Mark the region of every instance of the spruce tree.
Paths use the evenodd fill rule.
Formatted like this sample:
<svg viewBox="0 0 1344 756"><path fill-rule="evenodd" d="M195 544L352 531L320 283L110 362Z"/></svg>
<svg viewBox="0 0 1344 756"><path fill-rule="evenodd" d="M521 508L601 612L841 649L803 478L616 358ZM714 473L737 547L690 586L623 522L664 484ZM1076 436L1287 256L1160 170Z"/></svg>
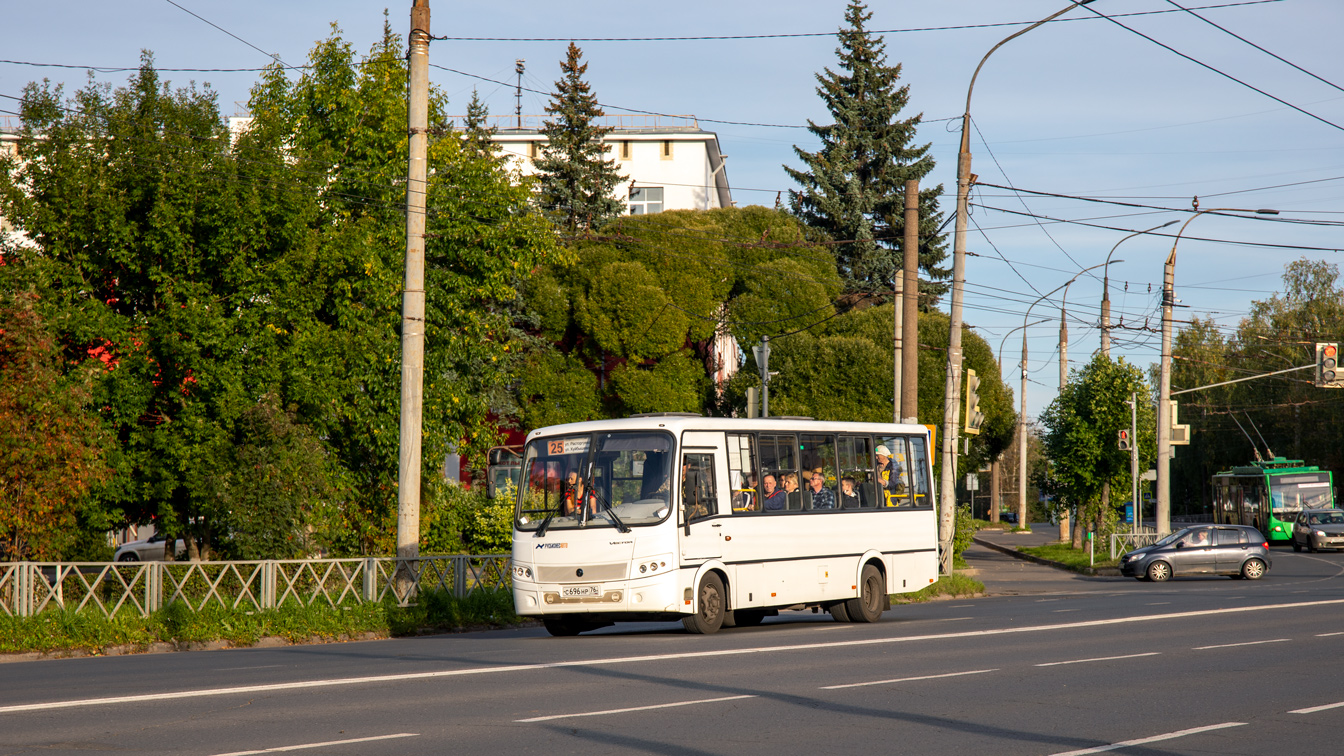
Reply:
<svg viewBox="0 0 1344 756"><path fill-rule="evenodd" d="M848 291L855 293L879 293L891 290L893 277L901 273L904 224L904 181L924 178L935 166L928 144L912 146L921 114L900 120L899 115L908 102L908 85L898 86L901 65L888 65L883 38L872 36L863 25L872 17L861 0L850 0L845 17L847 25L839 30L839 73L828 68L816 76L820 86L816 89L833 118L833 125L819 125L809 120L809 131L822 142L817 153L794 148L806 169L784 168L802 189L789 191L789 210L803 222L837 241L834 252ZM937 199L943 190L939 187L921 187L919 263L927 281L947 279L949 271L939 266L947 255L945 239L938 231L942 219ZM946 284L924 283L920 288L926 295L939 296L947 289Z"/></svg>
<svg viewBox="0 0 1344 756"><path fill-rule="evenodd" d="M556 84L556 90L545 110L554 120L546 119L540 132L548 140L534 164L538 173L543 209L559 224L571 231L592 229L623 214L626 205L614 196L616 186L627 179L618 173L615 160L607 158L603 138L613 129L599 125L597 120L605 115L583 77L587 69L580 48L570 42L566 60L561 63L562 77Z"/></svg>
<svg viewBox="0 0 1344 756"><path fill-rule="evenodd" d="M470 154L476 155L485 160L493 167L503 167L508 159L497 147L493 140L498 128L488 124L489 114L488 106L480 100L478 91L473 88L472 98L468 105L460 136L465 150Z"/></svg>

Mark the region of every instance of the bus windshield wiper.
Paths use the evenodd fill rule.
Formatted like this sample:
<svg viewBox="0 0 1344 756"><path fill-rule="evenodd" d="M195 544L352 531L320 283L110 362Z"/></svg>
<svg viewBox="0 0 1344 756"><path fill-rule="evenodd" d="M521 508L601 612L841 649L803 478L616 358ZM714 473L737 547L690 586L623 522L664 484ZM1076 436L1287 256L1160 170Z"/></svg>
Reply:
<svg viewBox="0 0 1344 756"><path fill-rule="evenodd" d="M538 528L533 538L543 538L548 527L555 515L554 511L547 514Z"/></svg>
<svg viewBox="0 0 1344 756"><path fill-rule="evenodd" d="M610 504L601 493L595 492L600 502L606 508L602 511L608 515L616 526L619 532L626 533L632 531L614 511Z"/></svg>

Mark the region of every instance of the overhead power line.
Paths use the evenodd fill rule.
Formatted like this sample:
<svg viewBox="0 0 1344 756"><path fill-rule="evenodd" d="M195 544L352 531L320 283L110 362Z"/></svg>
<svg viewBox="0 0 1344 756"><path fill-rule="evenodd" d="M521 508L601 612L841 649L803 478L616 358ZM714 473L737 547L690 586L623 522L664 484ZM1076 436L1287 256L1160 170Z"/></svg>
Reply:
<svg viewBox="0 0 1344 756"><path fill-rule="evenodd" d="M692 41L725 41L767 39L778 39L837 36L838 31L821 32L735 35L669 36L653 37L491 37L435 36L435 40L456 41L531 42L669 42ZM1035 21L995 22L990 23L874 30L868 30L868 34L893 34L980 29L1032 25ZM1245 0L1247 1L1194 7L1190 10L1207 10L1278 2L1282 0ZM1178 10L1158 10L1116 14L1116 17L1155 15L1181 12L1187 10L1182 8ZM1054 23L1090 20L1085 18L1063 18L1050 21Z"/></svg>
<svg viewBox="0 0 1344 756"><path fill-rule="evenodd" d="M1339 130L1344 131L1344 127L1306 110L1217 68L1203 62L1118 21L1113 17L1099 11L1090 5L1084 5L1075 0L1076 4L1088 11L1136 35L1210 71L1241 85L1292 109Z"/></svg>

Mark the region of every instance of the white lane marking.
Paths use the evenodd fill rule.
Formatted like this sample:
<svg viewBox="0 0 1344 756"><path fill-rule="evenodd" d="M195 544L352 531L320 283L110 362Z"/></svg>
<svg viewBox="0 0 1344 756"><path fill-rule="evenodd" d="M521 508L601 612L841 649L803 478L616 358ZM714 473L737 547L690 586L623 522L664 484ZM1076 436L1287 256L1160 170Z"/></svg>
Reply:
<svg viewBox="0 0 1344 756"><path fill-rule="evenodd" d="M936 621L959 621L973 619L973 617L954 617L950 618L943 618Z"/></svg>
<svg viewBox="0 0 1344 756"><path fill-rule="evenodd" d="M259 754L275 753L332 746L419 736L417 733L399 733L397 734L313 743L288 746L283 746L264 749L233 752L222 754L217 754L214 756L252 756Z"/></svg>
<svg viewBox="0 0 1344 756"><path fill-rule="evenodd" d="M1058 610L1052 610L1052 613L1062 613L1080 611L1077 609L1062 609Z"/></svg>
<svg viewBox="0 0 1344 756"><path fill-rule="evenodd" d="M1315 637L1329 637L1333 636L1344 635L1344 632L1332 632L1330 633L1317 634Z"/></svg>
<svg viewBox="0 0 1344 756"><path fill-rule="evenodd" d="M1213 645L1193 648L1192 650L1205 650L1244 646L1283 642L1288 642L1292 639L1285 638L1277 639L1264 640L1227 644Z"/></svg>
<svg viewBox="0 0 1344 756"><path fill-rule="evenodd" d="M825 686L819 689L826 690L831 690L889 684L904 682L945 678L968 675L972 675L998 671L998 669L984 669L979 670L911 677L877 681L829 686Z"/></svg>
<svg viewBox="0 0 1344 756"><path fill-rule="evenodd" d="M1152 602L1145 605L1149 606L1168 605L1173 602Z"/></svg>
<svg viewBox="0 0 1344 756"><path fill-rule="evenodd" d="M679 702L592 712L553 715L524 719L513 720L520 723L529 723L568 718L593 716L678 707L699 704L712 703L743 699L756 698L756 695L739 695L727 697L708 699L699 699Z"/></svg>
<svg viewBox="0 0 1344 756"><path fill-rule="evenodd" d="M232 671L247 670L284 667L289 665L278 664L274 665L268 665L250 666L227 668L219 668L214 671Z"/></svg>
<svg viewBox="0 0 1344 756"><path fill-rule="evenodd" d="M1060 599L1051 598L1049 599L1041 599L1037 600L1037 603L1050 602L1056 601Z"/></svg>
<svg viewBox="0 0 1344 756"><path fill-rule="evenodd" d="M976 605L954 605L952 606L947 607L949 608L971 608L975 606Z"/></svg>
<svg viewBox="0 0 1344 756"><path fill-rule="evenodd" d="M1190 735L1211 731L1245 725L1247 723L1235 722L1228 722L1219 724L1194 728L1143 738L1120 742L1104 746L1058 753L1052 756L1079 756L1116 750L1128 747L1173 739Z"/></svg>
<svg viewBox="0 0 1344 756"><path fill-rule="evenodd" d="M1044 663L1033 665L1039 667L1043 667L1100 661L1117 660L1160 655L1160 652L1148 652L1128 655L1092 658Z"/></svg>
<svg viewBox="0 0 1344 756"><path fill-rule="evenodd" d="M1344 707L1344 701L1335 703L1289 711L1288 713L1295 714L1309 714L1336 708Z"/></svg>
<svg viewBox="0 0 1344 756"><path fill-rule="evenodd" d="M185 690L181 691L0 706L0 714L8 713L225 695L230 695L349 685L432 679L487 674L650 662L880 645L924 641L976 638L1025 633L1066 630L1166 620L1227 615L1287 609L1299 609L1343 605L1344 599L1188 611L1042 625L941 633L922 635L765 646L731 649L513 665L492 666L360 677L325 679L223 688Z"/></svg>

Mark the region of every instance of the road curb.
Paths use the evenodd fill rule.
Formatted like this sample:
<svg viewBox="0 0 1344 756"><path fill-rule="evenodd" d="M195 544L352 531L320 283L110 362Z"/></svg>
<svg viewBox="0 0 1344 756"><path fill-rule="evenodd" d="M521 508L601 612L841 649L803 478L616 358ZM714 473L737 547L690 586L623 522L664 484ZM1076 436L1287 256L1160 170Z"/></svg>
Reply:
<svg viewBox="0 0 1344 756"><path fill-rule="evenodd" d="M1015 558L1054 568L1091 576L1111 576L1118 577L1123 575L1118 568L1095 568L1091 567L1075 568L1066 564L1028 554L973 536L973 542L985 547Z"/></svg>

